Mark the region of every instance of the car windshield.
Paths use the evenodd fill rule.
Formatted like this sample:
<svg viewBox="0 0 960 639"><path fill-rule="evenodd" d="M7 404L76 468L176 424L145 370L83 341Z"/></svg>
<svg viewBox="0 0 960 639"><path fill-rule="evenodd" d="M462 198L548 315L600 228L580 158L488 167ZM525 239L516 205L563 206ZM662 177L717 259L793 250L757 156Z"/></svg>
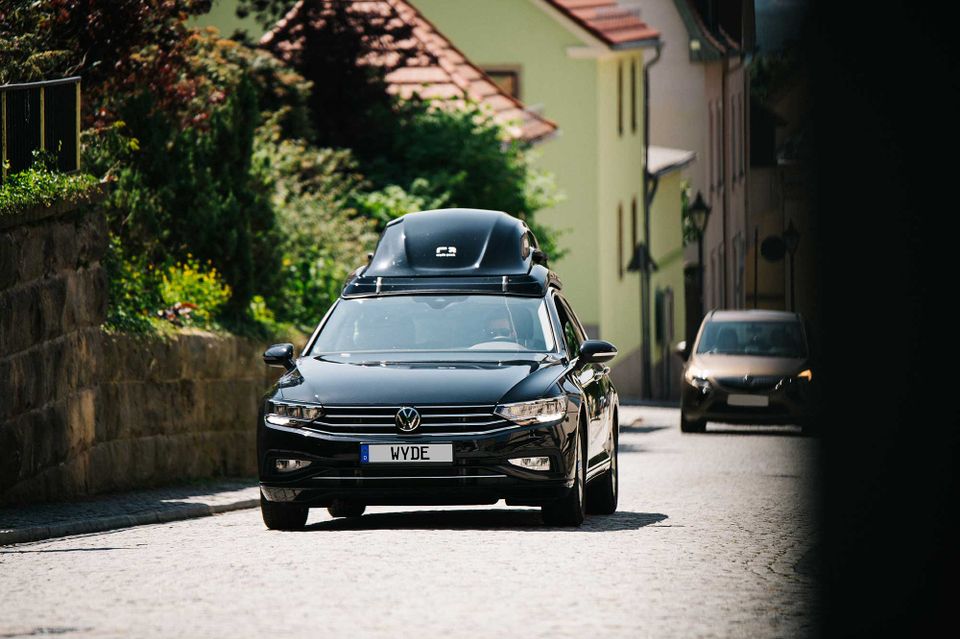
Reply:
<svg viewBox="0 0 960 639"><path fill-rule="evenodd" d="M801 323L796 321L710 321L704 328L696 352L702 354L742 355L797 358L806 356L807 350Z"/></svg>
<svg viewBox="0 0 960 639"><path fill-rule="evenodd" d="M390 297L341 300L333 310L311 350L311 354L395 351L508 351L551 352L555 350L555 342L544 299L483 295L405 295Z"/></svg>

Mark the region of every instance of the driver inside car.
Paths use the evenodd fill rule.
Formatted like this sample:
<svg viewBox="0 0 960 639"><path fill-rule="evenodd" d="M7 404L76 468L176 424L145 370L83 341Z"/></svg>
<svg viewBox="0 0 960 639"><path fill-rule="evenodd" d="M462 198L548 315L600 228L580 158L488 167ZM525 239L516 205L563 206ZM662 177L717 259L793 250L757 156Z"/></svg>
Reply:
<svg viewBox="0 0 960 639"><path fill-rule="evenodd" d="M505 310L498 309L487 315L485 322L484 335L487 340L496 340L494 339L517 341L517 334L510 319Z"/></svg>

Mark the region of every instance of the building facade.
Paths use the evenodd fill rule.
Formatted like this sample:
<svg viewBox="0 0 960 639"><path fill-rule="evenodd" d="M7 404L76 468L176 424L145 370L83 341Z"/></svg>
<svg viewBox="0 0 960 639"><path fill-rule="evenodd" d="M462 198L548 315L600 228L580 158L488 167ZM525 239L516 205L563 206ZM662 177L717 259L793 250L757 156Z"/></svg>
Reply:
<svg viewBox="0 0 960 639"><path fill-rule="evenodd" d="M748 224L750 195L749 182L750 63L754 40L754 13L753 0L623 0L625 5L635 7L644 19L656 24L662 35L663 47L661 58L651 69L651 144L678 147L695 151L698 161L687 171L692 197L700 191L711 210L704 239L704 308L689 309L692 314L701 314L710 308L741 308L747 305L747 267L753 239ZM696 269L697 249L696 244L686 247L685 258L691 268Z"/></svg>
<svg viewBox="0 0 960 639"><path fill-rule="evenodd" d="M814 239L817 235L813 205L814 182L811 178L811 122L808 78L800 71L762 101L755 101L751 111L752 148L750 172L751 230L757 250L750 253L747 265L747 306L801 312L811 324L809 328L815 328L819 318L815 286L817 262ZM794 244L783 242L783 252L768 250L793 235ZM766 242L768 251L762 250Z"/></svg>

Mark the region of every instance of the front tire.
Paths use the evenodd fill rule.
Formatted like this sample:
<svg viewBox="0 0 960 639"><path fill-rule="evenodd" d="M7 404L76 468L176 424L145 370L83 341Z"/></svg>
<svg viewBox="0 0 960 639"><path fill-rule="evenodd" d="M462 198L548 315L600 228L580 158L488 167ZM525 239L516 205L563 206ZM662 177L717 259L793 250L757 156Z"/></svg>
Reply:
<svg viewBox="0 0 960 639"><path fill-rule="evenodd" d="M352 502L336 499L328 508L329 514L333 517L340 517L353 518L362 516L365 511L366 505L362 503Z"/></svg>
<svg viewBox="0 0 960 639"><path fill-rule="evenodd" d="M806 418L800 422L801 434L808 437L814 437L820 435L819 422L812 418Z"/></svg>
<svg viewBox="0 0 960 639"><path fill-rule="evenodd" d="M703 433L706 429L706 420L703 419L699 420L693 420L687 419L686 414L681 410L680 421L680 428L683 433Z"/></svg>
<svg viewBox="0 0 960 639"><path fill-rule="evenodd" d="M588 514L610 515L616 512L618 501L619 478L618 473L618 428L618 421L614 421L613 442L610 468L588 485L587 494L587 510Z"/></svg>
<svg viewBox="0 0 960 639"><path fill-rule="evenodd" d="M579 527L585 518L586 488L585 476L586 470L586 457L582 433L584 429L583 420L577 430L576 439L576 455L575 462L576 470L574 484L567 496L549 504L542 506L541 513L543 521L546 525L568 527Z"/></svg>
<svg viewBox="0 0 960 639"><path fill-rule="evenodd" d="M268 501L261 493L260 505L263 521L268 529L290 531L303 529L307 521L309 509L303 506L278 502Z"/></svg>

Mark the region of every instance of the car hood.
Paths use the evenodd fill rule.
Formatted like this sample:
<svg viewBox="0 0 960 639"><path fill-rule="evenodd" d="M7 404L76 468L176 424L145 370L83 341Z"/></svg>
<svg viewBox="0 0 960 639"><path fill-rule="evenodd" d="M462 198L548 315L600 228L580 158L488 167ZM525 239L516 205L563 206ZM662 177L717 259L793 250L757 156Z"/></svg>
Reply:
<svg viewBox="0 0 960 639"><path fill-rule="evenodd" d="M709 377L741 377L746 375L759 376L788 376L795 375L804 368L807 362L806 358L789 358L731 355L707 354L700 354L691 359L690 365L706 371Z"/></svg>
<svg viewBox="0 0 960 639"><path fill-rule="evenodd" d="M295 371L283 377L278 385L278 398L294 401L315 402L332 405L469 404L492 404L538 398L546 394L564 371L563 361L552 355L502 353L490 354L410 353L365 353L349 355L325 355L300 358Z"/></svg>

